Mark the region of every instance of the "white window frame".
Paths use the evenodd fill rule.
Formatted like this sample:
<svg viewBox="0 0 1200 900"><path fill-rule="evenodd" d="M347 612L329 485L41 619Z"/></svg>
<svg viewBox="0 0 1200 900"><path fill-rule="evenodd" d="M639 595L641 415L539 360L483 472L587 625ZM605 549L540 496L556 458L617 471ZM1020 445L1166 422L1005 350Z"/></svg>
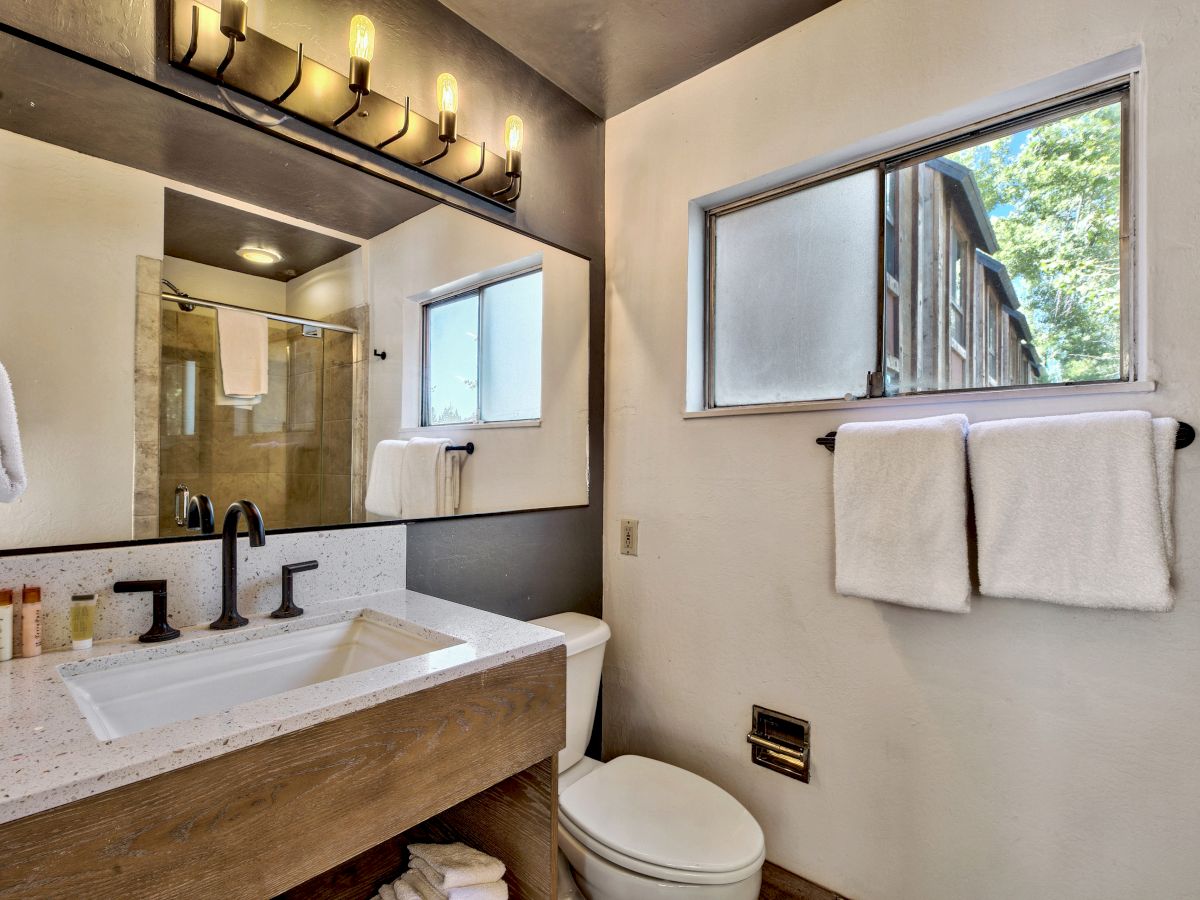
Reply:
<svg viewBox="0 0 1200 900"><path fill-rule="evenodd" d="M728 199L729 191L714 196L719 202L694 201L692 208L693 252L701 251L702 264L692 266L690 294L701 302L690 301L687 393L683 413L685 418L959 401L1021 397L1146 392L1156 390L1155 382L1138 380L1148 364L1143 339L1145 312L1140 302L1145 292L1138 227L1141 218L1144 172L1141 158L1143 86L1140 78L1141 52L1128 51L1047 81L1055 90L1042 86L1036 97L1029 94L1039 86L1006 95L1011 105L1013 95L1023 95L1021 103L1007 106L980 104L999 109L968 124L872 152L767 190ZM980 386L896 395L727 406L713 404L713 303L714 217L828 181L873 169L880 171L879 335L877 356L886 370L884 320L887 279L884 255L887 165L934 157L985 141L989 134L1011 133L1015 128L1072 115L1072 107L1089 108L1106 95L1119 95L1122 106L1121 349L1122 378L1097 382ZM1064 89L1070 80L1078 87Z"/></svg>
<svg viewBox="0 0 1200 900"><path fill-rule="evenodd" d="M539 396L539 416L523 419L488 420L483 418L482 407L483 386L482 381L482 365L485 292L489 288L537 273L543 273L543 268L540 264L492 278L425 301L421 303L421 368L420 391L420 428L429 428L496 426L512 426L541 422L541 400ZM463 422L429 423L430 364L431 358L429 315L433 308L464 299L477 294L477 336L476 356L477 362L476 405L474 417ZM542 312L544 328L544 305L539 305Z"/></svg>

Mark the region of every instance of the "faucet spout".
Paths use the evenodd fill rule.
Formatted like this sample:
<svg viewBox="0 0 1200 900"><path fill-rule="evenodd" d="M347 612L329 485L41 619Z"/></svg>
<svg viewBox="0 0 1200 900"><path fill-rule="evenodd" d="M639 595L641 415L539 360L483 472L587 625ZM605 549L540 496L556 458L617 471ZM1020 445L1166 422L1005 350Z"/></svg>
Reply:
<svg viewBox="0 0 1200 900"><path fill-rule="evenodd" d="M237 541L239 520L245 516L250 547L261 547L266 543L265 528L261 512L252 501L243 499L234 502L228 509L224 518L222 532L222 609L220 617L210 624L210 629L225 630L240 627L249 623L237 610Z"/></svg>

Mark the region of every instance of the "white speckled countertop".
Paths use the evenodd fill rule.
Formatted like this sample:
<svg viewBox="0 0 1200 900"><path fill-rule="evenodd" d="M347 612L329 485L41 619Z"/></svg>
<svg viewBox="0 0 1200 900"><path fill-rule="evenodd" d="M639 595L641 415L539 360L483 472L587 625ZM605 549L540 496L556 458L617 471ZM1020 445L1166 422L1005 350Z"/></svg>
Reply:
<svg viewBox="0 0 1200 900"><path fill-rule="evenodd" d="M179 639L155 646L122 639L99 643L90 650L54 652L0 664L0 824L210 758L561 645L561 633L411 591L400 590L310 605L304 616L286 621L254 616L249 627L219 633L203 627L187 628ZM424 629L462 642L443 649L250 702L214 714L157 727L105 742L97 738L65 685L61 668L93 670L128 663L131 653L147 660L200 649L196 644L221 645L351 618L365 609L409 623L419 635Z"/></svg>

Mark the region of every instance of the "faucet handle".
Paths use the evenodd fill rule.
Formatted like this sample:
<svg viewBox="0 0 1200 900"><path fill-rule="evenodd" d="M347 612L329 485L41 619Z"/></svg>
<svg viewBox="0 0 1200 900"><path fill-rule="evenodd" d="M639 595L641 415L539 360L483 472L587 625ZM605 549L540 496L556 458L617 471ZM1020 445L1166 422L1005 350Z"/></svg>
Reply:
<svg viewBox="0 0 1200 900"><path fill-rule="evenodd" d="M180 631L169 624L167 616L167 581L160 580L136 580L120 581L114 584L113 589L115 593L152 593L153 598L152 613L152 624L149 630L139 636L139 641L145 643L165 641L180 637Z"/></svg>
<svg viewBox="0 0 1200 900"><path fill-rule="evenodd" d="M270 614L272 618L289 618L298 616L303 614L304 610L296 605L293 600L293 577L296 573L318 569L318 561L311 560L303 562L289 564L282 566L282 594L280 606Z"/></svg>

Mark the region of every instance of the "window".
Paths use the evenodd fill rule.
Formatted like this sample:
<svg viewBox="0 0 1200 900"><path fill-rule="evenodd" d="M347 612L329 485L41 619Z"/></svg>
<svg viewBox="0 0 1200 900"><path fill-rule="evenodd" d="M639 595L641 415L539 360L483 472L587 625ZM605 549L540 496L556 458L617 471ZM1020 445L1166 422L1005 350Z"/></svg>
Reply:
<svg viewBox="0 0 1200 900"><path fill-rule="evenodd" d="M468 423L521 421L540 418L541 391L542 273L538 269L424 305L424 371L422 389L422 426Z"/></svg>
<svg viewBox="0 0 1200 900"><path fill-rule="evenodd" d="M1134 378L1129 330L1131 276L1127 256L1129 78L1012 114L783 188L710 210L707 215L706 404L709 408L1026 385L1116 381Z"/></svg>

